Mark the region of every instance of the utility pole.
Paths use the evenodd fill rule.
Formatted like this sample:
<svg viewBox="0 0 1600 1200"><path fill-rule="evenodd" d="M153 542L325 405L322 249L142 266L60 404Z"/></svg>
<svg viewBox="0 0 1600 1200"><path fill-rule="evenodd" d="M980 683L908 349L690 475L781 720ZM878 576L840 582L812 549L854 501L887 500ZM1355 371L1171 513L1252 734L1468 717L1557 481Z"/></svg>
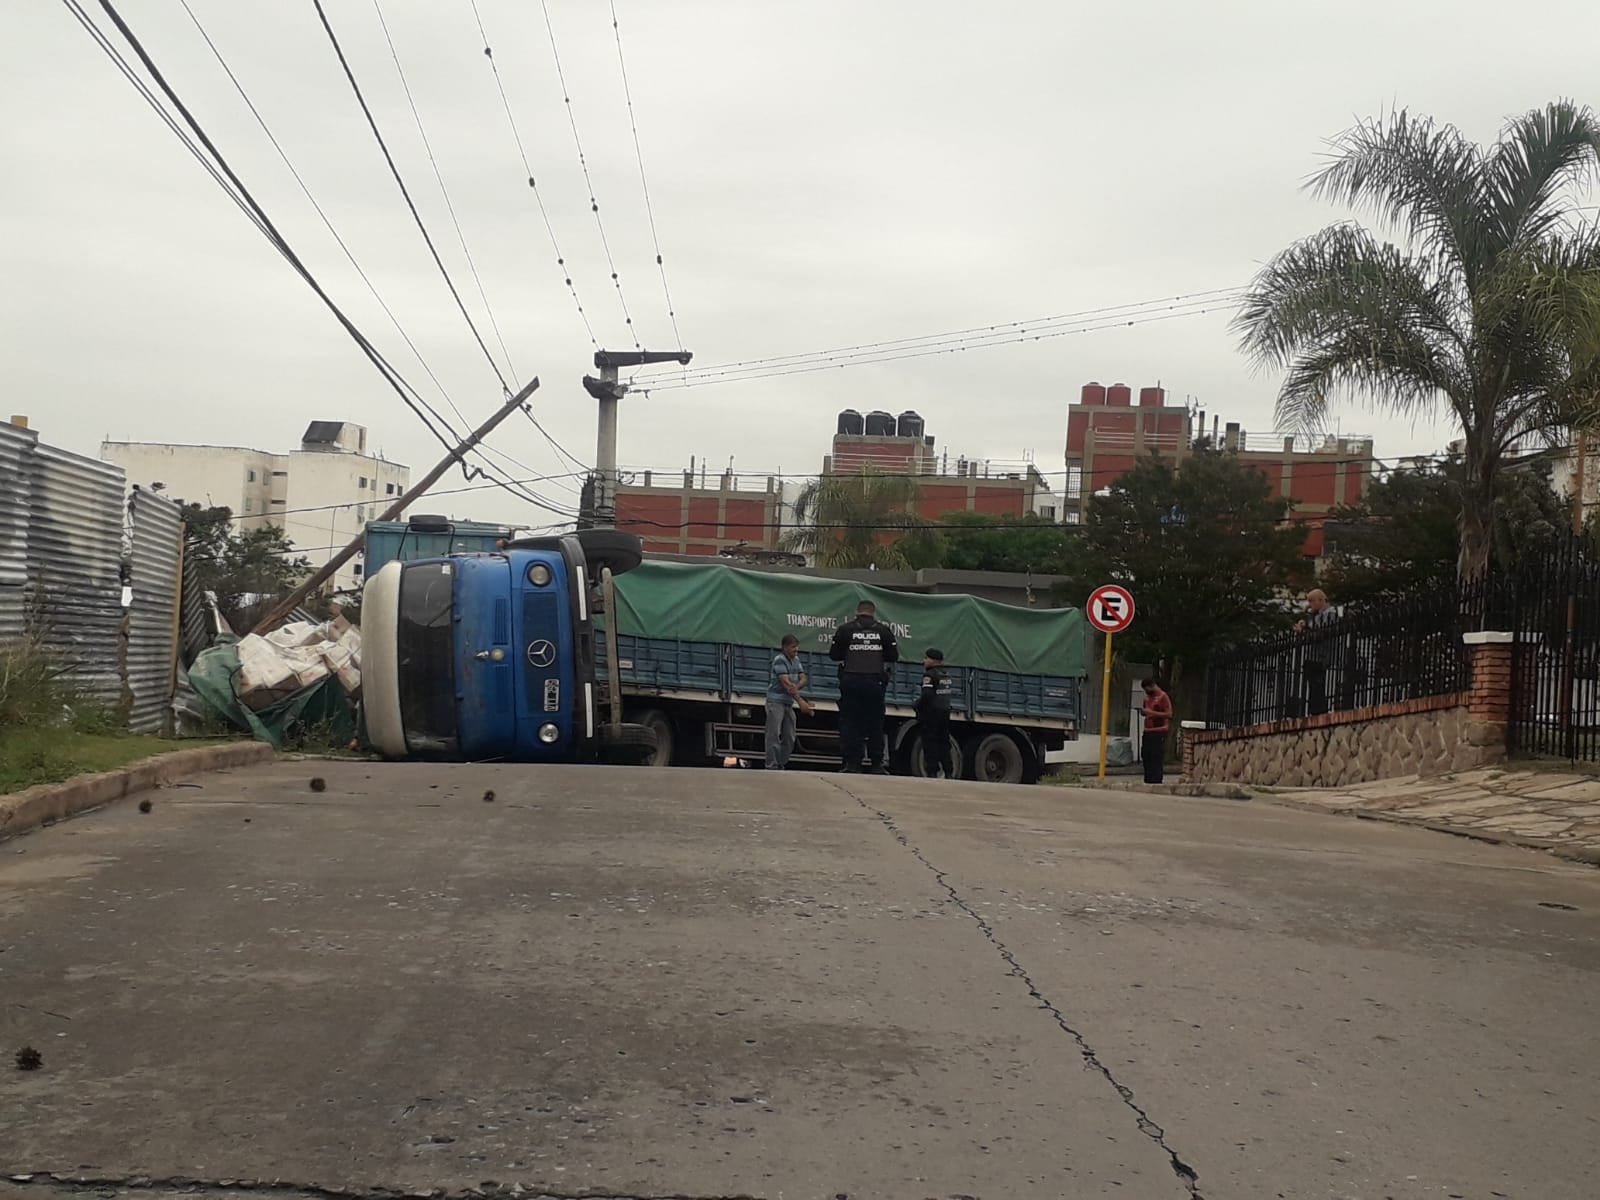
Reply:
<svg viewBox="0 0 1600 1200"><path fill-rule="evenodd" d="M615 522L615 507L618 482L617 461L618 402L629 389L618 381L619 368L676 362L686 366L692 359L691 352L609 351L601 349L594 354L594 364L600 372L599 378L585 375L582 380L584 388L598 402L598 428L595 473L591 504L583 514L587 525L612 526Z"/></svg>
<svg viewBox="0 0 1600 1200"><path fill-rule="evenodd" d="M539 380L535 377L530 383L509 399L491 416L465 439L459 443L417 483L396 500L378 519L383 522L397 519L409 505L429 489L511 413L524 405L528 398L539 386ZM334 575L341 566L361 550L364 544L364 528L356 538L300 585L258 622L251 632L260 635L271 629L308 595Z"/></svg>

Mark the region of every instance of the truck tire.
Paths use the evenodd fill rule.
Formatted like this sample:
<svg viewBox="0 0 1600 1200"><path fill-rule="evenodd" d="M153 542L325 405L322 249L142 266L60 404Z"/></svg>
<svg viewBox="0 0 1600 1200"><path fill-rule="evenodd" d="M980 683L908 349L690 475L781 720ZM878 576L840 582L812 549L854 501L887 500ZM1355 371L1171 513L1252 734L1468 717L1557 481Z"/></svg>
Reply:
<svg viewBox="0 0 1600 1200"><path fill-rule="evenodd" d="M631 715L631 721L651 731L654 737L654 752L644 765L655 767L666 767L672 765L675 753L675 729L669 717L660 709L650 708Z"/></svg>
<svg viewBox="0 0 1600 1200"><path fill-rule="evenodd" d="M642 540L636 535L618 529L581 529L574 535L585 556L592 575L597 579L602 568L609 568L613 576L618 576L639 566L643 560Z"/></svg>
<svg viewBox="0 0 1600 1200"><path fill-rule="evenodd" d="M916 732L907 741L902 773L919 778L927 778L923 753L922 735ZM951 760L954 774L950 778L960 779L965 776L966 755L962 746L952 734L951 739Z"/></svg>
<svg viewBox="0 0 1600 1200"><path fill-rule="evenodd" d="M1009 784L1019 784L1024 780L1026 761L1023 750L1010 736L996 731L972 736L963 748L973 777L976 781Z"/></svg>
<svg viewBox="0 0 1600 1200"><path fill-rule="evenodd" d="M615 732L609 724L602 725L598 732L599 756L602 762L631 765L647 765L658 751L655 731L641 724L623 723Z"/></svg>

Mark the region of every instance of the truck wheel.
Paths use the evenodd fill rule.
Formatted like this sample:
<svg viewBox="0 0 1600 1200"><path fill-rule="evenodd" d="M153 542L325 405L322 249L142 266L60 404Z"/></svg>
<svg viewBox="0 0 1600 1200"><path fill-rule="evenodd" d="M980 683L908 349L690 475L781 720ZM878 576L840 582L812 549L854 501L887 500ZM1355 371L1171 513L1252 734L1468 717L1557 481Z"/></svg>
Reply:
<svg viewBox="0 0 1600 1200"><path fill-rule="evenodd" d="M672 722L664 712L658 709L647 709L633 715L632 720L640 726L651 731L655 739L653 755L645 764L654 767L666 767L672 764L675 752L675 732Z"/></svg>
<svg viewBox="0 0 1600 1200"><path fill-rule="evenodd" d="M616 529L586 529L577 531L575 536L585 556L591 573L597 578L601 569L608 567L615 577L639 567L643 560L642 541L637 535Z"/></svg>
<svg viewBox="0 0 1600 1200"><path fill-rule="evenodd" d="M907 756L904 763L904 773L920 778L928 778L925 767L922 735L918 733L907 739ZM951 735L951 760L953 771L951 778L960 779L964 777L967 758L963 748L955 738Z"/></svg>
<svg viewBox="0 0 1600 1200"><path fill-rule="evenodd" d="M980 782L1020 784L1024 778L1025 761L1022 749L1012 738L1002 733L993 732L976 736L969 741L965 749L973 772L972 777Z"/></svg>
<svg viewBox="0 0 1600 1200"><path fill-rule="evenodd" d="M657 752L657 743L654 731L642 724L624 723L614 732L609 723L602 726L598 735L600 760L604 762L632 765L648 765Z"/></svg>

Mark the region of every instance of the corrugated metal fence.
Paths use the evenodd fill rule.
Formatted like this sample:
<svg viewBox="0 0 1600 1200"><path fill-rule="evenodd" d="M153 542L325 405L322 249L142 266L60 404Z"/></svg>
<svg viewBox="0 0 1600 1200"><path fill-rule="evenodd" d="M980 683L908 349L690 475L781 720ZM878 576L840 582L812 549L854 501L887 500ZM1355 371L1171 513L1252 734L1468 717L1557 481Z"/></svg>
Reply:
<svg viewBox="0 0 1600 1200"><path fill-rule="evenodd" d="M135 732L155 732L163 727L169 707L181 582L182 521L177 505L141 490L128 502L121 468L38 443L36 433L0 423L0 644L28 635L65 668L64 682L89 704L125 714ZM124 584L131 588L124 606Z"/></svg>
<svg viewBox="0 0 1600 1200"><path fill-rule="evenodd" d="M142 489L133 493L130 503L130 559L132 600L126 620L126 639L122 663L127 692L129 729L137 733L160 733L165 723L172 691L178 646L183 537L182 519L177 505Z"/></svg>

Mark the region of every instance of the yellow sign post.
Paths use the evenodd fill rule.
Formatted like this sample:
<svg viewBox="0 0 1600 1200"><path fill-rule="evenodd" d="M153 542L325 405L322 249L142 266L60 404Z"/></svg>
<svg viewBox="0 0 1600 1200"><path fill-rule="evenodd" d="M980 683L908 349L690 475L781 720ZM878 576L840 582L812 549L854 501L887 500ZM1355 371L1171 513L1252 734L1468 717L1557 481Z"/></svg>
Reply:
<svg viewBox="0 0 1600 1200"><path fill-rule="evenodd" d="M1104 585L1092 591L1087 604L1087 616L1091 625L1104 634L1098 778L1104 780L1106 773L1111 692L1113 639L1115 634L1128 628L1133 620L1135 609L1133 598L1127 589L1117 585Z"/></svg>

